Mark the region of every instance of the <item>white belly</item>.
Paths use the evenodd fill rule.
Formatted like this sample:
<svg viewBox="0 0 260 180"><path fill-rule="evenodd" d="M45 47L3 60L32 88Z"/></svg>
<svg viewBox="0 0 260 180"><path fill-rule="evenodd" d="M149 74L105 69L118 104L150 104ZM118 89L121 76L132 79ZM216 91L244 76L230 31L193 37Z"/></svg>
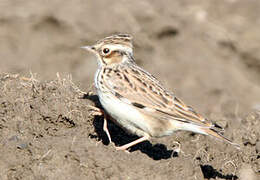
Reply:
<svg viewBox="0 0 260 180"><path fill-rule="evenodd" d="M149 127L148 127L144 118L140 112L130 105L117 99L114 97L109 96L105 95L99 91L98 92L99 99L103 107L110 116L121 126L130 132L130 133L135 134L139 136L144 136L144 132L148 132Z"/></svg>

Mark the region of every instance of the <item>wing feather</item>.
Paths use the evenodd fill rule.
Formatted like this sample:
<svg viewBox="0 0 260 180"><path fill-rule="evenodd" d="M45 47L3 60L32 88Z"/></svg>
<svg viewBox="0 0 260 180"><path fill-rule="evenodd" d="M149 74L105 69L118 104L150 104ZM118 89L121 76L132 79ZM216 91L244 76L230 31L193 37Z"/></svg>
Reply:
<svg viewBox="0 0 260 180"><path fill-rule="evenodd" d="M109 72L109 75L104 75L104 85L111 91L116 95L120 95L121 99L125 98L130 103L137 108L144 110L149 109L148 113L152 115L161 117L163 119L170 119L179 121L187 123L191 123L207 127L212 127L212 123L209 122L199 114L195 112L195 110L190 107L185 105L182 101L177 98L171 93L163 88L160 82L153 76L139 67L138 66L130 67L127 66L123 68L121 67L115 70L109 70L103 72Z"/></svg>

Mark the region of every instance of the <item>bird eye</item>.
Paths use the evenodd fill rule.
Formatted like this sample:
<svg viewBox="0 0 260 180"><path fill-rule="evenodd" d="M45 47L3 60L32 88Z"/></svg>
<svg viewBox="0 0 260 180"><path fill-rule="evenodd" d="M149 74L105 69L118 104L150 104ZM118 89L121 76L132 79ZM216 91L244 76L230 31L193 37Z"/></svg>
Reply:
<svg viewBox="0 0 260 180"><path fill-rule="evenodd" d="M103 51L104 54L107 54L111 51L107 48L104 48Z"/></svg>

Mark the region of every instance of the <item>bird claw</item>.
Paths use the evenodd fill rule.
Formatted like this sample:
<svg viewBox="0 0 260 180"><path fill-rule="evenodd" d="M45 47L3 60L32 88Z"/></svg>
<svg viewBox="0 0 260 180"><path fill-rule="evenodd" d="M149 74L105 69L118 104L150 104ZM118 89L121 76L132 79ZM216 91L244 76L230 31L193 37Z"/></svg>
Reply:
<svg viewBox="0 0 260 180"><path fill-rule="evenodd" d="M181 152L181 144L177 141L175 141L172 143L177 145L177 148L174 144L173 147L173 151L178 154Z"/></svg>
<svg viewBox="0 0 260 180"><path fill-rule="evenodd" d="M123 148L121 147L123 146L115 146L115 144L113 144L113 145L117 152L118 151L124 151L126 153L130 154L130 153L127 149Z"/></svg>
<svg viewBox="0 0 260 180"><path fill-rule="evenodd" d="M104 113L101 109L91 105L88 105L88 109L89 107L88 111L89 111L91 116L103 116L104 114Z"/></svg>

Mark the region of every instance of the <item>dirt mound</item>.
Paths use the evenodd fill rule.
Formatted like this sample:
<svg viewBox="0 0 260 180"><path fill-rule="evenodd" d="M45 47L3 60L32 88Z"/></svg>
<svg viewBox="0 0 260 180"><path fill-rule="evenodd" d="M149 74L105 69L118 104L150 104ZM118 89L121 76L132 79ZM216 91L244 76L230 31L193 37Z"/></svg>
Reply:
<svg viewBox="0 0 260 180"><path fill-rule="evenodd" d="M149 142L142 143L132 148L130 153L116 151L112 144L107 145L108 140L102 129L102 118L89 116L89 106L96 102L95 96L89 96L79 90L72 81L70 77L62 78L58 77L55 81L43 82L39 81L33 77L29 78L8 74L0 74L0 104L1 108L0 115L0 140L1 144L0 153L0 159L1 179L128 179L182 179L201 179L206 178L237 179L246 173L253 177L260 171L259 152L259 142L260 112L255 112L241 118L241 122L237 123L236 128L232 128L227 121L227 135L236 142L241 143L241 150L237 150L231 146L220 142L216 142L211 138L184 132L177 133L177 136L163 138L154 140L153 143ZM126 134L118 127L110 122L109 127L113 141L117 146L130 141L135 138ZM178 154L175 150L179 148L176 144L175 139L181 143L181 150Z"/></svg>

